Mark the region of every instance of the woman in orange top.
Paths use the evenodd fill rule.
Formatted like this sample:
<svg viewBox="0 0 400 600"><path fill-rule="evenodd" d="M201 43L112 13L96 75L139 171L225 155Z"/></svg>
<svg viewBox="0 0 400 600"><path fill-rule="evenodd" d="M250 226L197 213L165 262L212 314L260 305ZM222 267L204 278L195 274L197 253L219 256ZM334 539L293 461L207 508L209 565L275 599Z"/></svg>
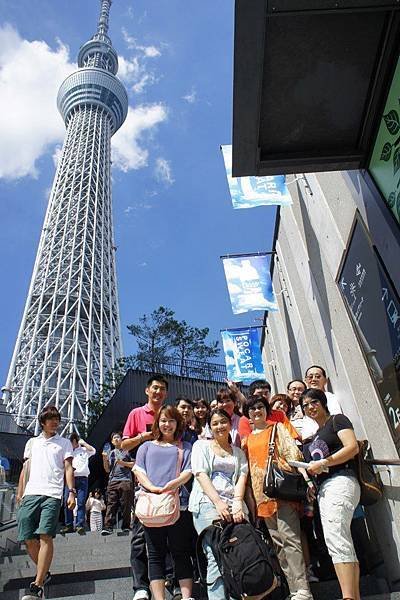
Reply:
<svg viewBox="0 0 400 600"><path fill-rule="evenodd" d="M299 512L300 504L281 500L270 499L264 493L264 482L268 458L269 445L274 423L268 420L270 406L263 396L253 394L246 402L243 408L244 414L252 420L254 427L252 433L248 436L244 444L248 457L252 490L256 506L255 511L257 516L263 518L271 534L281 566L287 578L293 600L313 600L306 575L306 569L301 546ZM283 425L278 422L276 431L275 448L275 455L280 466L287 470L291 470L287 460L303 460L303 457L295 442Z"/></svg>

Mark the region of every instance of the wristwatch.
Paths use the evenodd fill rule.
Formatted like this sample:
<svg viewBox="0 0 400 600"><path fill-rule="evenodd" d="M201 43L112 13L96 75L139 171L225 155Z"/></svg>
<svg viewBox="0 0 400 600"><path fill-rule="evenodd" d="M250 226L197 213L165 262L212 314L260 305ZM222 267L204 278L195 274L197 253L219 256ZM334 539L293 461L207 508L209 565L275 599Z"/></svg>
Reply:
<svg viewBox="0 0 400 600"><path fill-rule="evenodd" d="M75 496L77 493L77 492L75 488L69 488L68 491L69 493L73 493Z"/></svg>

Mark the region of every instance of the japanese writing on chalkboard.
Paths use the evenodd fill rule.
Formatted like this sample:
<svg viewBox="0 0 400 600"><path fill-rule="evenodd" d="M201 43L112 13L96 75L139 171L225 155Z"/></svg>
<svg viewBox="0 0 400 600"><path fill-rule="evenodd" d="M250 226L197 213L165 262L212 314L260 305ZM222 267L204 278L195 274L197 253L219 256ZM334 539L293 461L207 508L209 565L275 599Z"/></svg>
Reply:
<svg viewBox="0 0 400 600"><path fill-rule="evenodd" d="M357 218L338 280L339 289L346 303L372 375L376 383L395 438L400 448L400 303L398 295L370 242L361 220Z"/></svg>

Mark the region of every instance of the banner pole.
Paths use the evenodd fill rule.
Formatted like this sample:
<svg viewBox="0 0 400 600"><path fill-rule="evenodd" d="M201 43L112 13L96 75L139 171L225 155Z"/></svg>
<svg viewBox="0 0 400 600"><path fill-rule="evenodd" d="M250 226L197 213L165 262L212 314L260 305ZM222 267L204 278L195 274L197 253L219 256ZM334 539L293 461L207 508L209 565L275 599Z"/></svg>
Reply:
<svg viewBox="0 0 400 600"><path fill-rule="evenodd" d="M278 253L275 251L270 251L268 252L255 252L251 253L233 254L222 255L221 254L220 259L231 258L239 258L244 257L261 256L274 255Z"/></svg>
<svg viewBox="0 0 400 600"><path fill-rule="evenodd" d="M264 325L256 326L251 325L247 327L234 328L230 328L220 329L220 332L229 331L240 331L246 329L262 329L267 328L267 325Z"/></svg>

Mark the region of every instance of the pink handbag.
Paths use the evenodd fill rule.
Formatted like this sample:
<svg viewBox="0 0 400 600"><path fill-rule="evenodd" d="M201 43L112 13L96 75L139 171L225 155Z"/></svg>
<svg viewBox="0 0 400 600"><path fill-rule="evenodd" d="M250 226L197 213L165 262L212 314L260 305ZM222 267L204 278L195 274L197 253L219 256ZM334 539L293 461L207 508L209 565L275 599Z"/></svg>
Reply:
<svg viewBox="0 0 400 600"><path fill-rule="evenodd" d="M147 527L161 527L171 525L178 521L180 514L180 509L179 490L157 494L141 489L137 494L137 498L135 508L135 514L141 523ZM179 476L183 460L183 451L180 445L178 448L178 456L176 477Z"/></svg>

